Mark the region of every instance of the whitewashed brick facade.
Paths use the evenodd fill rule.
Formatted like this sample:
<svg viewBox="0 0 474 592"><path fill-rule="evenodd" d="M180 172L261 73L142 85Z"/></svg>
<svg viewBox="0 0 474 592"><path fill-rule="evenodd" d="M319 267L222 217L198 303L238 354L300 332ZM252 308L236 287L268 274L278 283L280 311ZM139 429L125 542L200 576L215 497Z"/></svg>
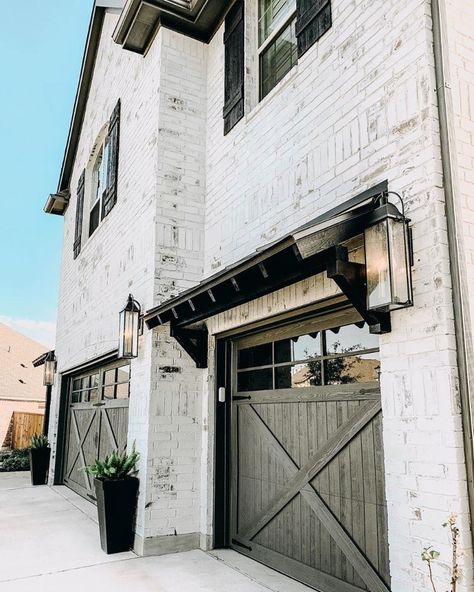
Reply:
<svg viewBox="0 0 474 592"><path fill-rule="evenodd" d="M56 353L60 372L104 354L117 346L118 312L131 291L145 310L155 306L363 190L388 178L390 188L402 194L413 225L415 265L413 270L415 307L392 314L393 331L380 339L382 367L381 375L392 588L395 592L418 592L429 589L426 568L419 557L423 547L431 544L442 551L443 560L435 570L442 589L448 585L449 548L446 530L442 526L450 512L457 512L462 536L463 574L460 591L473 590L472 555L460 407L458 397L456 351L432 43L431 3L425 0L333 1L333 27L263 101L257 102L255 43L256 0L246 1L246 115L228 135L223 137L223 25L207 45L162 28L144 57L124 51L111 38L118 16L114 10L107 13L71 182L72 199L66 212ZM210 370L199 370L164 328L143 332L139 357L132 362L129 438L142 453L137 551L148 554L211 544L213 507L214 334L319 300L336 291L331 281L319 276L209 319ZM473 178L474 150L474 9L463 0L450 0L450 28L459 161L468 273L474 286ZM119 98L122 103L118 200L114 209L84 246L78 260L73 259L75 187L101 129ZM59 396L56 390L51 432L55 431ZM174 546L173 535L182 535Z"/></svg>

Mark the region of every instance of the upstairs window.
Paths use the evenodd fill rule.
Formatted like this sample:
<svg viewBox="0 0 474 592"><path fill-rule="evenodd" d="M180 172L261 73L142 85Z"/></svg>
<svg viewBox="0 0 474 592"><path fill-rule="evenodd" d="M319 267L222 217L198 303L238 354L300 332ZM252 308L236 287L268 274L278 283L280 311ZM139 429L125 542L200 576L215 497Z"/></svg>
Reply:
<svg viewBox="0 0 474 592"><path fill-rule="evenodd" d="M297 6L295 0L259 0L259 50L260 72L260 98L263 99L293 67L298 62L298 52L296 32Z"/></svg>
<svg viewBox="0 0 474 592"><path fill-rule="evenodd" d="M97 141L87 167L80 176L76 194L76 212L73 250L74 258L79 257L84 241L94 233L103 219L110 213L117 200L117 192L119 153L120 113L121 104L119 99L108 122L104 127Z"/></svg>
<svg viewBox="0 0 474 592"><path fill-rule="evenodd" d="M92 175L92 186L91 203L89 219L89 237L94 233L103 217L103 202L105 198L105 194L107 187L107 183L109 163L109 153L108 136L100 148L95 162L93 166Z"/></svg>

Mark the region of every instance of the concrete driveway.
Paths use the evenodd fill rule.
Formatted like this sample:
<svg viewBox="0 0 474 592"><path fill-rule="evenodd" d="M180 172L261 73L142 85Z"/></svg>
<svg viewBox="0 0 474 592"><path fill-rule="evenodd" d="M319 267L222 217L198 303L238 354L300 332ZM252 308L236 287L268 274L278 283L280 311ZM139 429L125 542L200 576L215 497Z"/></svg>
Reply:
<svg viewBox="0 0 474 592"><path fill-rule="evenodd" d="M113 555L105 555L100 548L95 507L64 487L29 486L29 473L0 473L0 592L94 592L98 590L120 592L231 592L308 592L308 588L232 551L224 550L212 554L196 551L158 557L138 557L131 552Z"/></svg>

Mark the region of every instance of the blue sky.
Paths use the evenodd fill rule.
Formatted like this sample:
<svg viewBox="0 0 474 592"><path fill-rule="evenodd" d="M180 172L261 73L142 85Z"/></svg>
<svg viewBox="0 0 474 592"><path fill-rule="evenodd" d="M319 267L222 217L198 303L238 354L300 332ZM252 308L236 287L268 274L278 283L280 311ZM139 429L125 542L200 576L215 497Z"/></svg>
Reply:
<svg viewBox="0 0 474 592"><path fill-rule="evenodd" d="M93 0L28 0L24 2L6 2L2 15L2 34L0 38L0 169L2 182L0 228L0 276L2 280L0 294L0 321L48 345L53 345L58 293L59 267L63 222L61 217L43 214L42 209L48 194L56 191Z"/></svg>

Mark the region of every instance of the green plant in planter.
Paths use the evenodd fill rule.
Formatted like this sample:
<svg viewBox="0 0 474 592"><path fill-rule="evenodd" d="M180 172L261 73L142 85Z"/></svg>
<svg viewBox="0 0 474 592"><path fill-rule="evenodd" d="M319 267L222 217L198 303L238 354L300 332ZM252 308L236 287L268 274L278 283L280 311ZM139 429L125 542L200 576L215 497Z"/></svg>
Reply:
<svg viewBox="0 0 474 592"><path fill-rule="evenodd" d="M49 442L47 436L43 434L36 434L32 436L31 440L30 447L36 449L45 448L49 447Z"/></svg>
<svg viewBox="0 0 474 592"><path fill-rule="evenodd" d="M88 474L94 476L94 486L96 494L101 547L108 554L126 551L133 546L134 536L133 526L136 509L139 481L136 475L138 471L137 464L141 455L133 448L130 454L126 451L121 453L116 450L102 460L96 460L94 464L84 467Z"/></svg>
<svg viewBox="0 0 474 592"><path fill-rule="evenodd" d="M133 446L132 450L129 454L126 450L122 453L116 450L102 460L96 460L94 464L86 466L85 469L88 473L97 479L102 480L122 480L131 477L135 477L138 472L137 466L140 456Z"/></svg>

